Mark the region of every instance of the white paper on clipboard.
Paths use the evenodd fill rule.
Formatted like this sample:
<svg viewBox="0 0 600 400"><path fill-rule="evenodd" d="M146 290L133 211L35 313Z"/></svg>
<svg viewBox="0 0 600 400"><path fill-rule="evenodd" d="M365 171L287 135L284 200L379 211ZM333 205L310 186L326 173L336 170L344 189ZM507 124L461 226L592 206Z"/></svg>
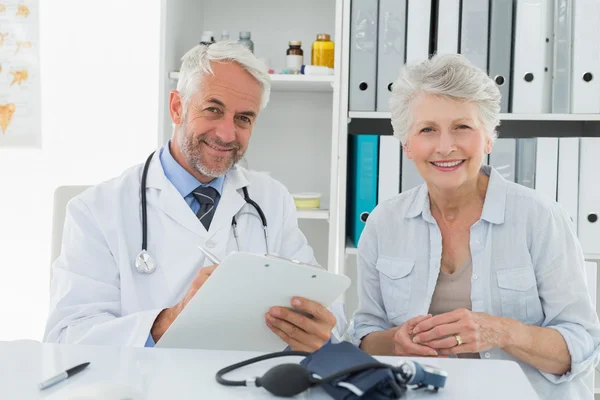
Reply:
<svg viewBox="0 0 600 400"><path fill-rule="evenodd" d="M288 346L266 326L264 316L272 306L291 307L291 299L296 296L307 298L328 307L348 288L351 282L348 277L329 272L324 269L277 257L240 252L233 252L224 259L157 343L155 347L164 348L182 348L224 350L238 350L270 352L283 350Z"/></svg>

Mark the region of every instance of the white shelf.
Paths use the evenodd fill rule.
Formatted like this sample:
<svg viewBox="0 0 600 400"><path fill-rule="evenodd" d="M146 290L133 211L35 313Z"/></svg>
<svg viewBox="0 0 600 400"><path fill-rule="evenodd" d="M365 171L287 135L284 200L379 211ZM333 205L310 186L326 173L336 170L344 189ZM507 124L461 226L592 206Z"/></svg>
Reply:
<svg viewBox="0 0 600 400"><path fill-rule="evenodd" d="M347 236L346 240L346 244L345 251L346 255L357 255L357 249L351 241Z"/></svg>
<svg viewBox="0 0 600 400"><path fill-rule="evenodd" d="M271 86L272 91L293 91L316 92L333 92L334 75L322 76L292 75L278 74L270 74L272 87ZM169 78L176 81L179 77L179 72L175 71L169 72Z"/></svg>
<svg viewBox="0 0 600 400"><path fill-rule="evenodd" d="M329 210L325 209L304 209L300 210L297 210L297 217L300 219L329 220Z"/></svg>
<svg viewBox="0 0 600 400"><path fill-rule="evenodd" d="M349 112L349 117L351 118L364 119L390 119L391 117L391 113L389 112L363 112L359 111L359 112L356 111L352 112L353 111Z"/></svg>
<svg viewBox="0 0 600 400"><path fill-rule="evenodd" d="M512 120L521 121L600 121L600 114L528 114L506 113L500 114L500 119L504 121ZM349 112L349 118L366 119L391 119L391 112Z"/></svg>

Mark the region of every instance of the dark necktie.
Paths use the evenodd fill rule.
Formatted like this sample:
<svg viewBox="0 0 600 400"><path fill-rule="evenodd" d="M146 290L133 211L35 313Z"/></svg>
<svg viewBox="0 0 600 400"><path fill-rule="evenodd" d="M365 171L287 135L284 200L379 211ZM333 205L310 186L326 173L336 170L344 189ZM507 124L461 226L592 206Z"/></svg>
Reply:
<svg viewBox="0 0 600 400"><path fill-rule="evenodd" d="M207 231L209 228L216 209L215 202L218 198L219 194L215 188L209 187L200 186L192 192L193 195L200 205L199 209L196 215L202 223Z"/></svg>

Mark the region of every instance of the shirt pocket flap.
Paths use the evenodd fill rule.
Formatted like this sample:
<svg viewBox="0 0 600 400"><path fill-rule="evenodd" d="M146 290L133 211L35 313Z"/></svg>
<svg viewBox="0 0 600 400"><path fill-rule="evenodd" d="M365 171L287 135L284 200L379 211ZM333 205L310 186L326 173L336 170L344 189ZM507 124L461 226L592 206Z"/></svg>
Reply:
<svg viewBox="0 0 600 400"><path fill-rule="evenodd" d="M377 261L376 268L380 273L393 280L403 278L410 274L413 269L414 265L414 260L399 259L395 259L379 258Z"/></svg>
<svg viewBox="0 0 600 400"><path fill-rule="evenodd" d="M505 269L507 270L499 270L496 272L498 285L500 288L518 291L527 291L536 285L536 279L533 267L529 266L528 267Z"/></svg>

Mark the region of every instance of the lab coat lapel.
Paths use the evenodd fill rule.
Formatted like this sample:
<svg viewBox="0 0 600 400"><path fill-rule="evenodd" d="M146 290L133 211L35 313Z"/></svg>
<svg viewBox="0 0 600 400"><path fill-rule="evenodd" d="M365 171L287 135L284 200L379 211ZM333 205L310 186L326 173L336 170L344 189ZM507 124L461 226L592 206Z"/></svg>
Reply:
<svg viewBox="0 0 600 400"><path fill-rule="evenodd" d="M157 150L149 167L147 181L147 200L149 205L156 206L162 210L169 217L192 232L202 237L207 237L207 231L197 218L182 196L168 179L165 174L160 161L159 156L160 150ZM157 193L153 195L152 189L158 189Z"/></svg>
<svg viewBox="0 0 600 400"><path fill-rule="evenodd" d="M240 168L234 167L228 171L225 177L222 194L214 216L209 229L210 236L214 235L215 233L224 228L228 229L231 224L232 217L237 214L246 203L240 190L249 183L245 175Z"/></svg>

